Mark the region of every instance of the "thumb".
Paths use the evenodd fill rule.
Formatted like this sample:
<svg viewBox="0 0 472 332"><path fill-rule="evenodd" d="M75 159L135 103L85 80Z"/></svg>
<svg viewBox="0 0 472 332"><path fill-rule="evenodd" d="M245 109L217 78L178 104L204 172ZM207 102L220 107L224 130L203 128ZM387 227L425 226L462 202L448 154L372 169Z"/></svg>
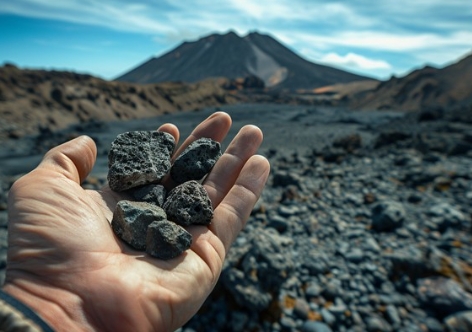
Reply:
<svg viewBox="0 0 472 332"><path fill-rule="evenodd" d="M62 144L48 151L39 165L38 168L46 168L54 171L80 184L88 175L91 171L96 161L97 149L94 141L89 136L81 136Z"/></svg>

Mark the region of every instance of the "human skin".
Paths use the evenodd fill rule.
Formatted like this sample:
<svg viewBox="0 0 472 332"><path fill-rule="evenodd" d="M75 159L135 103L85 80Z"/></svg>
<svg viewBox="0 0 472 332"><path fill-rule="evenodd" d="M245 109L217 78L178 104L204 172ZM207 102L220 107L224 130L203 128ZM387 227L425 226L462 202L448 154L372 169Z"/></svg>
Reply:
<svg viewBox="0 0 472 332"><path fill-rule="evenodd" d="M197 312L217 282L229 247L243 227L267 180L270 167L268 161L255 153L262 142L262 133L257 127L249 125L240 130L203 183L214 206L214 216L210 226L191 226L186 229L194 236L191 248L175 259L163 261L132 249L117 238L110 227L114 207L119 200L127 198L124 194L116 193L105 187L97 191L83 189L80 184L88 175L96 161L96 146L91 138L83 136L56 147L47 153L38 167L14 183L9 194L8 209L9 221L8 254L5 283L2 289L29 306L57 331L172 331L183 325ZM194 140L204 136L222 142L231 127L231 118L226 113L218 112L202 122L175 152L174 157ZM164 124L158 130L170 133L179 142L179 131L173 124ZM166 185L171 185L169 178Z"/></svg>

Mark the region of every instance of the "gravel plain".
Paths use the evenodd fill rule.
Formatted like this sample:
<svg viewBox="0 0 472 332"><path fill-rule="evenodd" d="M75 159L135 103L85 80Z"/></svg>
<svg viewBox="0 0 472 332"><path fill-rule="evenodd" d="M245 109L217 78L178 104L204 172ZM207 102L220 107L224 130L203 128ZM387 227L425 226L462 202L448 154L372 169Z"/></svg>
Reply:
<svg viewBox="0 0 472 332"><path fill-rule="evenodd" d="M246 227L233 245L216 288L198 314L181 329L185 332L207 331L469 331L472 323L472 203L472 122L467 116L438 113L433 111L407 115L395 112L354 112L330 108L283 105L235 105L221 108L234 118L230 138L245 124L255 124L264 131L264 143L259 152L271 161L272 170L267 186L255 207ZM88 134L97 141L99 152L98 162L84 187L93 188L105 183L107 170L106 157L110 143L118 133L131 130L150 130L166 122L177 124L184 138L196 124L217 109L212 108L194 112L171 114L151 119L112 123L90 123L59 133L43 132L40 136L7 142L0 147L0 211L0 268L5 268L7 227L6 196L13 179L34 167L48 148L75 135Z"/></svg>

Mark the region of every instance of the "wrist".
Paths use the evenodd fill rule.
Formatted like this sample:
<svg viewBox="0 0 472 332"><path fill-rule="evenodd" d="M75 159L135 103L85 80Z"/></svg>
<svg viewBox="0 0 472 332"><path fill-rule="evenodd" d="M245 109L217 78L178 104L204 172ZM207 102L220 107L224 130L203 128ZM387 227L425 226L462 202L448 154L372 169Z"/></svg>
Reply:
<svg viewBox="0 0 472 332"><path fill-rule="evenodd" d="M32 285L25 281L11 283L7 282L2 288L3 292L12 297L33 311L41 319L55 331L88 330L84 325L80 326L74 319L77 315L78 309L78 305L70 305L75 301L71 301L72 295L67 294L63 291L42 286L40 287Z"/></svg>

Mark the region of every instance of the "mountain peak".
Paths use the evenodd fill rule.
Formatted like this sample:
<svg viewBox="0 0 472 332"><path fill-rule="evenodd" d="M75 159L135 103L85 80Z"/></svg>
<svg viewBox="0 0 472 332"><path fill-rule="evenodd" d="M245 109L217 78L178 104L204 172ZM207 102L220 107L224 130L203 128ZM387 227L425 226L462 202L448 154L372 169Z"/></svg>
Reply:
<svg viewBox="0 0 472 332"><path fill-rule="evenodd" d="M239 36L233 29L222 34L216 33L203 37L196 41L183 43L171 51L157 58L152 59L116 79L118 80L139 83L154 83L166 81L175 81L194 82L212 77L225 77L231 79L241 77L256 76L263 80L268 87L275 87L287 89L310 89L322 86L367 79L367 78L327 66L316 64L303 59L271 36L253 30L243 37Z"/></svg>

